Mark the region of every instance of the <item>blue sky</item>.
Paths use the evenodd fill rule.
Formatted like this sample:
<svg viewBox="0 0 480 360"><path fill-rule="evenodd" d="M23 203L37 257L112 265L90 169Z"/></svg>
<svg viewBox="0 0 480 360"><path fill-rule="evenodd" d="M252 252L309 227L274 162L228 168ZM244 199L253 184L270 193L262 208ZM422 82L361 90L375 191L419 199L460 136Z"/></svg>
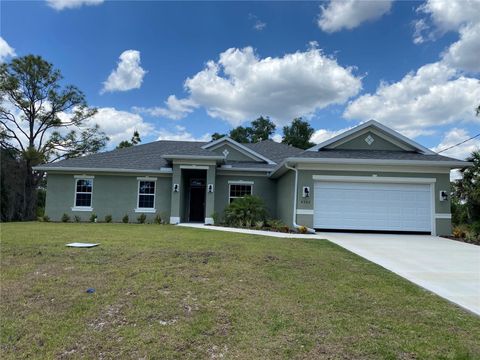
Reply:
<svg viewBox="0 0 480 360"><path fill-rule="evenodd" d="M226 132L234 126L247 123L260 115L272 116L279 130L295 116L304 116L317 131L313 139L318 142L370 118L374 118L432 148L440 149L480 133L480 119L475 117L474 108L480 101L480 61L474 59L480 52L480 1L448 2L409 2L405 1L361 2L353 0L326 2L182 2L74 0L29 1L2 1L1 6L1 32L0 61L32 53L40 55L60 69L67 83L75 84L86 94L89 105L100 108L95 120L112 138L111 146L130 135L134 128L139 130L144 142L159 139L207 139L212 132ZM480 144L472 141L448 153L461 158Z"/></svg>

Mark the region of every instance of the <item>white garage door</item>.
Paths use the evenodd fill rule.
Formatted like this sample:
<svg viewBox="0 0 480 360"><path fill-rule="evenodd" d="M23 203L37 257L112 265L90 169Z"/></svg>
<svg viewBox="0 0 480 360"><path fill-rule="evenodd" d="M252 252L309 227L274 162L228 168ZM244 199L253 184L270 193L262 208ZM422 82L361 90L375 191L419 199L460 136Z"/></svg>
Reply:
<svg viewBox="0 0 480 360"><path fill-rule="evenodd" d="M352 182L332 182L320 181L315 183L314 192L314 227L326 229L369 230L431 232L432 211L431 206L432 196L429 184L358 183Z"/></svg>

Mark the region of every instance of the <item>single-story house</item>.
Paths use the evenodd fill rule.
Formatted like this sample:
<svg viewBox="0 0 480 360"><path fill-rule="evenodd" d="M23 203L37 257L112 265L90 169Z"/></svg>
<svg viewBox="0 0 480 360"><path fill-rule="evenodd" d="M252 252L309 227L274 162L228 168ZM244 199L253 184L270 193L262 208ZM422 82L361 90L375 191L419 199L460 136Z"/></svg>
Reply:
<svg viewBox="0 0 480 360"><path fill-rule="evenodd" d="M159 141L38 166L34 170L47 172L46 214L53 220L59 221L64 213L87 221L94 212L100 220L110 214L114 221L120 221L127 214L133 223L142 212L151 218L158 214L173 224L184 222L202 222L212 224L216 214L221 217L225 207L237 198L250 194L259 196L265 201L270 217L279 219L291 227L302 225L316 229L419 232L443 235L451 233L450 186L450 170L466 166L470 163L440 155L383 125L371 120L306 150L267 140L256 143L239 143L228 137L209 142L177 141Z"/></svg>

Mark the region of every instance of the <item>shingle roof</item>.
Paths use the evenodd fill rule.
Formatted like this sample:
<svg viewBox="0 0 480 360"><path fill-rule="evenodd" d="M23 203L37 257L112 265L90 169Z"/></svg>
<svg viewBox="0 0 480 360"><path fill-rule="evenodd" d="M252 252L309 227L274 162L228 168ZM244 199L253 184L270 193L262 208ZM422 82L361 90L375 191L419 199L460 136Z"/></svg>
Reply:
<svg viewBox="0 0 480 360"><path fill-rule="evenodd" d="M396 160L408 160L431 161L458 161L460 160L436 154L428 155L415 152L397 151L375 150L329 150L323 149L319 151L305 151L293 157L303 158L334 159L373 159Z"/></svg>
<svg viewBox="0 0 480 360"><path fill-rule="evenodd" d="M94 154L82 157L72 159L68 159L42 166L48 168L67 168L71 167L80 168L96 168L150 170L158 170L162 167L168 166L168 162L161 156L166 155L176 155L211 156L212 152L200 148L205 142L167 141L157 141L154 142L116 150Z"/></svg>
<svg viewBox="0 0 480 360"><path fill-rule="evenodd" d="M243 145L256 152L272 160L277 163L280 163L283 159L297 155L303 152L304 150L291 146L282 143L278 143L272 140L263 140L263 141L256 143L243 144Z"/></svg>

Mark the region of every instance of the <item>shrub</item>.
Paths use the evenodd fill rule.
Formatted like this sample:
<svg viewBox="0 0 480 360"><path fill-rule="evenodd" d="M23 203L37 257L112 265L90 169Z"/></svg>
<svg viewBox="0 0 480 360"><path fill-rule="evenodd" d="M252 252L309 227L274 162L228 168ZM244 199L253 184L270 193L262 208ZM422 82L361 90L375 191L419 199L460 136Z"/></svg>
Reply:
<svg viewBox="0 0 480 360"><path fill-rule="evenodd" d="M42 220L44 222L49 222L50 220L50 219L48 215L43 215Z"/></svg>
<svg viewBox="0 0 480 360"><path fill-rule="evenodd" d="M220 217L218 213L217 212L213 212L211 215L211 217L213 220L213 224L215 225L219 225L220 223Z"/></svg>
<svg viewBox="0 0 480 360"><path fill-rule="evenodd" d="M111 223L112 221L112 215L106 215L105 218L105 222L107 223Z"/></svg>
<svg viewBox="0 0 480 360"><path fill-rule="evenodd" d="M255 229L260 230L264 228L265 224L265 222L263 221L259 221L255 222Z"/></svg>
<svg viewBox="0 0 480 360"><path fill-rule="evenodd" d="M74 221L77 223L81 222L81 220L80 216L76 215L74 217Z"/></svg>
<svg viewBox="0 0 480 360"><path fill-rule="evenodd" d="M146 215L143 213L141 213L137 218L138 223L140 224L144 224L146 220Z"/></svg>
<svg viewBox="0 0 480 360"><path fill-rule="evenodd" d="M97 215L94 213L92 213L90 217L90 222L96 222L97 220Z"/></svg>
<svg viewBox="0 0 480 360"><path fill-rule="evenodd" d="M123 224L124 223L128 223L129 222L129 218L128 214L125 214L122 219Z"/></svg>
<svg viewBox="0 0 480 360"><path fill-rule="evenodd" d="M61 218L61 221L65 223L70 221L70 216L68 214L64 213Z"/></svg>
<svg viewBox="0 0 480 360"><path fill-rule="evenodd" d="M239 198L234 201L224 210L225 214L225 223L230 226L243 227L250 227L257 222L265 220L267 212L263 200L256 196L249 196L251 195Z"/></svg>
<svg viewBox="0 0 480 360"><path fill-rule="evenodd" d="M452 231L452 235L456 238L464 239L466 236L468 229L469 228L465 225L457 225L459 226L455 226Z"/></svg>
<svg viewBox="0 0 480 360"><path fill-rule="evenodd" d="M289 232L290 230L290 228L280 220L276 219L271 219L273 220L269 220L268 224L272 230L280 232Z"/></svg>
<svg viewBox="0 0 480 360"><path fill-rule="evenodd" d="M162 224L162 218L160 214L156 214L156 215L154 219L154 223L157 224Z"/></svg>
<svg viewBox="0 0 480 360"><path fill-rule="evenodd" d="M300 234L306 234L308 232L308 228L307 227L302 225L303 226L298 227L297 229Z"/></svg>

